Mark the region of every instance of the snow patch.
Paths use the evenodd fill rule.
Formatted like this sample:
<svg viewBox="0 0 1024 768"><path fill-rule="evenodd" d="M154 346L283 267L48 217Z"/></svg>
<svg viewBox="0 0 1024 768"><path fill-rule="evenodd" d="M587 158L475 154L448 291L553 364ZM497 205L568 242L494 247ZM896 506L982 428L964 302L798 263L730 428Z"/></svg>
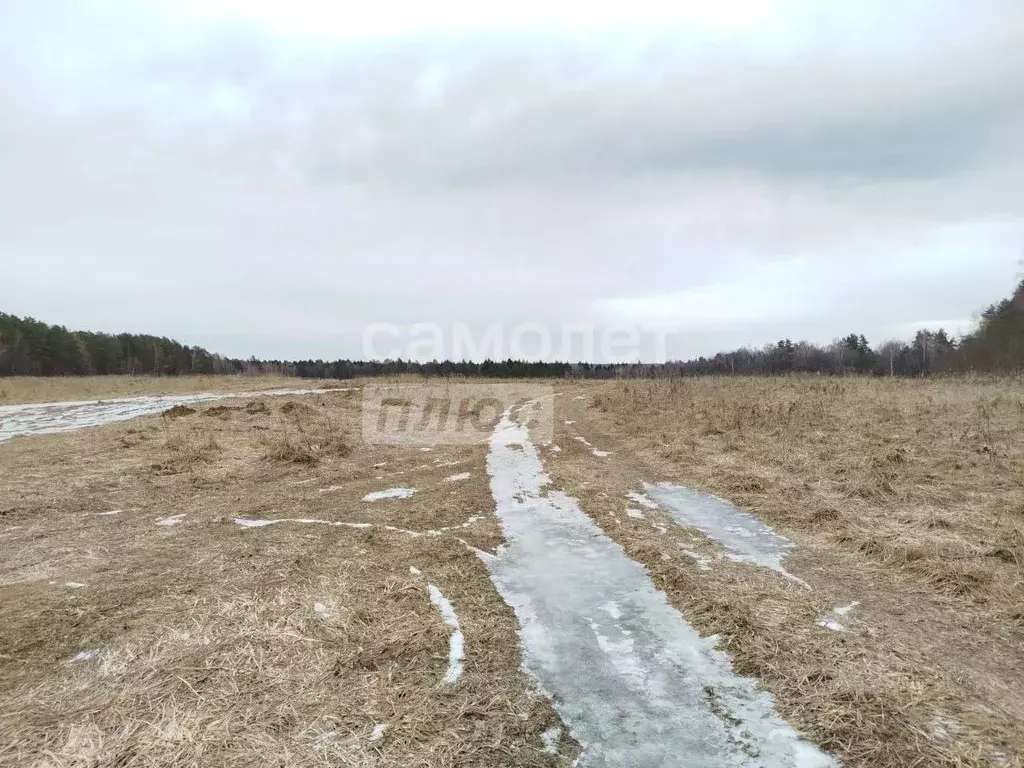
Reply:
<svg viewBox="0 0 1024 768"><path fill-rule="evenodd" d="M102 512L95 513L96 516L111 516L120 514L123 510L117 509L119 510L113 510Z"/></svg>
<svg viewBox="0 0 1024 768"><path fill-rule="evenodd" d="M326 616L328 610L325 604L321 602L315 602L313 608L314 612L321 617Z"/></svg>
<svg viewBox="0 0 1024 768"><path fill-rule="evenodd" d="M591 443L581 436L576 436L574 439L589 448L593 456L604 458L610 456L611 452L596 449Z"/></svg>
<svg viewBox="0 0 1024 768"><path fill-rule="evenodd" d="M79 589L83 588L87 586L86 584L77 582L70 581L65 583L64 582L64 586L71 589Z"/></svg>
<svg viewBox="0 0 1024 768"><path fill-rule="evenodd" d="M583 748L579 768L689 764L710 768L732 768L757 765L766 768L820 768L837 763L804 740L774 712L772 696L758 689L756 680L735 675L729 657L717 648L715 637L702 638L668 602L665 594L654 587L641 564L630 559L580 508L578 500L552 488L528 431L506 411L491 436L486 466L506 542L494 558L482 558L497 589L516 614L523 648L523 667L551 699L569 733Z"/></svg>
<svg viewBox="0 0 1024 768"><path fill-rule="evenodd" d="M564 423L566 425L573 425L577 422L574 420L565 420Z"/></svg>
<svg viewBox="0 0 1024 768"><path fill-rule="evenodd" d="M793 542L779 535L753 515L742 511L721 498L669 483L645 484L646 491L657 502L681 525L695 528L708 537L723 545L727 559L737 562L765 567L775 571L807 588L807 583L785 570L781 560L787 552L795 547Z"/></svg>
<svg viewBox="0 0 1024 768"><path fill-rule="evenodd" d="M839 632L846 632L845 627L841 624L833 619L825 617L827 618L822 618L817 621L817 626Z"/></svg>
<svg viewBox="0 0 1024 768"><path fill-rule="evenodd" d="M835 614L841 616L848 614L852 610L860 605L860 601L855 601L845 606L835 608L833 612Z"/></svg>
<svg viewBox="0 0 1024 768"><path fill-rule="evenodd" d="M626 494L627 499L648 509L652 510L656 510L659 508L657 503L652 500L646 494L633 491L631 491Z"/></svg>
<svg viewBox="0 0 1024 768"><path fill-rule="evenodd" d="M157 519L156 525L166 527L174 526L181 523L187 514L183 513L175 515Z"/></svg>
<svg viewBox="0 0 1024 768"><path fill-rule="evenodd" d="M416 488L392 488L386 490L369 493L362 498L363 502L370 502L385 499L395 498L402 499L410 497L418 492Z"/></svg>
<svg viewBox="0 0 1024 768"><path fill-rule="evenodd" d="M551 452L560 452L563 450L557 445L553 445L549 448Z"/></svg>
<svg viewBox="0 0 1024 768"><path fill-rule="evenodd" d="M547 754L552 755L556 755L558 751L558 746L563 730L561 726L553 726L542 733L541 738L544 745L543 751Z"/></svg>
<svg viewBox="0 0 1024 768"><path fill-rule="evenodd" d="M226 393L207 393L166 396L144 396L127 398L24 404L0 406L0 442L21 435L52 434L87 428L159 413L179 405L192 405L230 399L276 396L292 396L340 391L347 391L347 388L318 390L304 389L287 389Z"/></svg>
<svg viewBox="0 0 1024 768"><path fill-rule="evenodd" d="M388 723L375 725L369 738L369 743L376 743L382 740L389 727Z"/></svg>
<svg viewBox="0 0 1024 768"><path fill-rule="evenodd" d="M258 528L281 523L318 524L339 527L347 527L359 529L373 528L373 524L369 523L356 523L340 521L331 521L319 519L299 518L265 519L243 519L237 518L233 520L237 525L247 528ZM382 526L394 530L402 530L387 526ZM417 535L415 532L407 532Z"/></svg>
<svg viewBox="0 0 1024 768"><path fill-rule="evenodd" d="M91 649L89 650L84 650L79 652L68 661L73 662L78 662L89 661L96 658L100 655L100 651L95 649Z"/></svg>
<svg viewBox="0 0 1024 768"><path fill-rule="evenodd" d="M460 677L463 670L464 648L464 637L460 627L458 618L450 601L432 584L428 584L428 591L431 603L437 607L444 622L453 630L449 638L449 659L448 668L443 679L445 683L455 683Z"/></svg>
<svg viewBox="0 0 1024 768"><path fill-rule="evenodd" d="M642 510L635 508L626 508L625 513L630 517L636 519L644 519L644 514Z"/></svg>
<svg viewBox="0 0 1024 768"><path fill-rule="evenodd" d="M409 570L410 574L414 576L418 576L422 575L422 572L418 569L412 566L410 566Z"/></svg>
<svg viewBox="0 0 1024 768"><path fill-rule="evenodd" d="M705 556L692 550L686 549L682 549L683 553L695 560L697 565L698 569L707 571L711 569L709 559Z"/></svg>
<svg viewBox="0 0 1024 768"><path fill-rule="evenodd" d="M445 482L457 482L467 480L471 477L471 472L464 472L458 474L452 475L445 478Z"/></svg>

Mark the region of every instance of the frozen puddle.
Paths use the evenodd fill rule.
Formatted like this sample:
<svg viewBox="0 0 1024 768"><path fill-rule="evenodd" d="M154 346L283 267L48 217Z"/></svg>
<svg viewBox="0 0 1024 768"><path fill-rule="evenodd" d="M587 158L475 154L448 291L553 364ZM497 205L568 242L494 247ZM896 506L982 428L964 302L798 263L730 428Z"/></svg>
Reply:
<svg viewBox="0 0 1024 768"><path fill-rule="evenodd" d="M362 498L363 502L371 502L384 499L397 498L402 499L410 497L416 493L418 489L410 488L393 488L369 493Z"/></svg>
<svg viewBox="0 0 1024 768"><path fill-rule="evenodd" d="M463 670L464 646L464 638L458 618L451 603L440 591L435 585L429 583L428 590L431 603L436 606L443 620L452 630L449 640L449 661L447 670L443 679L445 683L454 683L460 678Z"/></svg>
<svg viewBox="0 0 1024 768"><path fill-rule="evenodd" d="M734 561L769 568L807 587L806 582L789 573L782 565L783 556L796 546L791 541L777 534L753 515L742 511L723 499L670 483L645 484L645 491L681 525L695 528L724 547L727 558Z"/></svg>
<svg viewBox="0 0 1024 768"><path fill-rule="evenodd" d="M269 396L294 396L346 390L342 389L284 389L250 392L209 393L167 396L148 396L100 400L59 402L35 404L24 404L0 406L0 441L21 435L58 433L120 421L161 412L178 405L190 405L234 398L253 398Z"/></svg>
<svg viewBox="0 0 1024 768"><path fill-rule="evenodd" d="M487 467L506 542L494 557L482 558L499 592L517 614L524 651L523 667L551 698L571 736L583 746L579 767L664 768L671 766L797 768L836 766L833 760L808 743L773 711L771 695L759 691L753 679L734 675L729 657L715 647L715 638L701 638L650 582L642 566L631 559L581 510L576 499L551 489L537 452L525 428L505 413L490 439Z"/></svg>

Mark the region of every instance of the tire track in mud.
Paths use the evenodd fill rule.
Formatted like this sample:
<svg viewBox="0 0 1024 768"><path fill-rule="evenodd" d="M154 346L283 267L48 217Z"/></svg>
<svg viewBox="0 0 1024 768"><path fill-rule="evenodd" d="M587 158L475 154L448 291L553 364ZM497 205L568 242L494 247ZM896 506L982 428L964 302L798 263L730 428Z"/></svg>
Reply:
<svg viewBox="0 0 1024 768"><path fill-rule="evenodd" d="M503 414L490 439L487 468L506 542L495 556L482 557L500 594L515 611L520 628L524 668L547 696L582 749L580 768L697 766L706 767L822 768L838 764L804 739L774 712L772 696L758 690L754 679L734 675L729 657L715 646L715 638L702 638L652 584L643 567L634 561L581 510L577 500L547 486L550 482L527 430L510 409Z"/></svg>

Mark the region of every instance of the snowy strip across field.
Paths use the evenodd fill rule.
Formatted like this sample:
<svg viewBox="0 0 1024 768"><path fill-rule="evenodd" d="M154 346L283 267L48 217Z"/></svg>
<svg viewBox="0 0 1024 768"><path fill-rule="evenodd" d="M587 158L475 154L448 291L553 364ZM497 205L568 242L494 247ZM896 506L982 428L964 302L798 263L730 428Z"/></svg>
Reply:
<svg viewBox="0 0 1024 768"><path fill-rule="evenodd" d="M434 584L428 584L428 591L430 600L437 608L444 622L453 630L449 638L449 663L444 679L444 683L454 683L460 678L463 670L464 646L464 636L461 630L458 618L451 603Z"/></svg>
<svg viewBox="0 0 1024 768"><path fill-rule="evenodd" d="M743 511L721 498L669 483L645 484L645 491L681 525L695 528L708 537L722 544L727 558L737 562L769 568L806 587L807 583L787 571L782 565L783 556L795 546L791 540L779 535L753 515Z"/></svg>
<svg viewBox="0 0 1024 768"><path fill-rule="evenodd" d="M78 401L0 406L0 441L21 435L57 433L106 424L161 412L175 406L211 402L232 398L252 398L264 396L286 396L345 391L344 389L283 389L249 392L192 394L188 395L154 396L88 401Z"/></svg>
<svg viewBox="0 0 1024 768"><path fill-rule="evenodd" d="M492 557L483 558L500 593L514 610L520 623L525 668L550 697L572 736L583 746L579 768L699 766L706 768L761 766L768 768L818 768L836 763L809 743L774 713L771 695L758 691L755 680L734 675L729 657L715 647L715 638L701 638L650 581L642 566L629 558L580 508L576 499L544 487L550 484L527 430L506 411L491 437L487 468L507 543Z"/></svg>

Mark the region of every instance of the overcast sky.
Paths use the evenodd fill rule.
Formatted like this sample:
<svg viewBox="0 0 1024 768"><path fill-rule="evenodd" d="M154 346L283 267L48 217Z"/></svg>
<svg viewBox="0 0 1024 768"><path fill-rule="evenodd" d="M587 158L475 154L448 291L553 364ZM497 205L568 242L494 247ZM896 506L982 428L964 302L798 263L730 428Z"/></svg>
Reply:
<svg viewBox="0 0 1024 768"><path fill-rule="evenodd" d="M689 356L787 337L823 342L852 331L877 342L930 325L965 331L978 308L1011 292L1024 250L1024 5L1020 0L722 0L693 2L529 0L514 3L272 0L0 0L0 310L84 329L158 333L234 356L319 357L361 356L362 329L371 322L454 324L589 323L671 330L669 356Z"/></svg>

